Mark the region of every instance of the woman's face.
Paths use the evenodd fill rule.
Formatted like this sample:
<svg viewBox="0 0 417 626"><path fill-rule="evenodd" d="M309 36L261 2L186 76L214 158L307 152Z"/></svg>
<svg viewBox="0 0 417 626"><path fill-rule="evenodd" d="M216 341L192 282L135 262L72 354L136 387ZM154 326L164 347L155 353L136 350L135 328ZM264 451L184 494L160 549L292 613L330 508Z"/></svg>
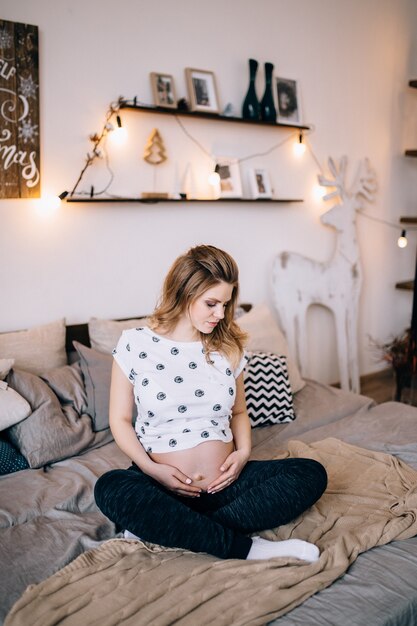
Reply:
<svg viewBox="0 0 417 626"><path fill-rule="evenodd" d="M194 300L190 306L188 311L189 319L193 327L200 332L207 334L211 333L222 318L223 320L225 308L231 299L233 291L233 285L224 282L220 282L206 291Z"/></svg>

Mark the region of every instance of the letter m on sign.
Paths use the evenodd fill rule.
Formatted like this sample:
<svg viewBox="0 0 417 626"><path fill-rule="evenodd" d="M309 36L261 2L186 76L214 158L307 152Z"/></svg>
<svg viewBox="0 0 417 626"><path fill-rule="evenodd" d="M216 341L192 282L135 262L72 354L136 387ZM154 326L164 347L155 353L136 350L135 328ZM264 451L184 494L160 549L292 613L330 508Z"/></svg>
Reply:
<svg viewBox="0 0 417 626"><path fill-rule="evenodd" d="M37 26L0 20L0 199L9 198L35 198L40 196L40 139L39 116L39 71L38 48L38 30Z"/></svg>

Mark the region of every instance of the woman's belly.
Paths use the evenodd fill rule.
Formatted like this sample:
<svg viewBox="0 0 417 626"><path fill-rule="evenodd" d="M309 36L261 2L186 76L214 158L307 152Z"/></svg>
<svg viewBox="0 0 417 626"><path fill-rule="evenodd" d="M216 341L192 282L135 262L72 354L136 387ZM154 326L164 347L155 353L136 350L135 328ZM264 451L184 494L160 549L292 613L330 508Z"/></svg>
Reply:
<svg viewBox="0 0 417 626"><path fill-rule="evenodd" d="M233 452L234 446L232 441L227 443L220 441L209 441L202 443L195 447L189 449L163 453L152 453L148 455L156 462L173 466L177 468L193 481L192 484L205 490L209 484L221 474L220 467L230 453Z"/></svg>

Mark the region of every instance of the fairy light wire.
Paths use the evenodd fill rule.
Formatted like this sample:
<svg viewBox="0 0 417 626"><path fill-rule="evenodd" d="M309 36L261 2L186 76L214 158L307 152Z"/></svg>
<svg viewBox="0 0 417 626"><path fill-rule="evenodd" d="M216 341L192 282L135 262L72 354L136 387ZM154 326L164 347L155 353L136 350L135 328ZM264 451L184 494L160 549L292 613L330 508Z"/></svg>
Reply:
<svg viewBox="0 0 417 626"><path fill-rule="evenodd" d="M359 208L357 212L360 215L365 218L385 225L400 231L404 230L402 226L397 223L392 222L387 220L370 214L366 212L364 208ZM305 143L311 156L316 164L317 167L322 175L324 174L324 171L317 156L316 155L309 140L305 140ZM406 230L417 230L417 226L407 225Z"/></svg>
<svg viewBox="0 0 417 626"><path fill-rule="evenodd" d="M69 196L73 196L79 185L86 171L90 166L100 155L99 146L106 139L110 130L109 126L111 118L115 115L118 124L119 112L121 105L128 102L121 97L116 101L111 103L107 112L102 130L100 134L91 135L90 138L93 142L93 150L87 154L86 163L79 176ZM265 151L258 152L241 157L236 160L239 164L257 158L267 156L287 143L294 140L294 135L299 136L299 141L305 144L320 174L324 176L324 169L314 150L308 137L311 134L315 131L315 126L311 124L308 128L296 129L282 140L274 144ZM178 115L173 115L179 127L188 139L196 145L211 161L215 161L216 157L199 141L192 135ZM114 179L114 173L110 165L109 154L104 146L104 158L106 166L110 176L109 181L102 190L98 192L94 192L94 196L106 194L106 192L108 197L115 198L121 197L107 193L111 185ZM384 219L368 214L362 207L357 211L361 216L371 220L399 230L403 230L399 225ZM152 108L151 105L140 102L135 97L132 104ZM87 191L78 191L78 195L92 195ZM417 226L407 225L407 230L417 230Z"/></svg>

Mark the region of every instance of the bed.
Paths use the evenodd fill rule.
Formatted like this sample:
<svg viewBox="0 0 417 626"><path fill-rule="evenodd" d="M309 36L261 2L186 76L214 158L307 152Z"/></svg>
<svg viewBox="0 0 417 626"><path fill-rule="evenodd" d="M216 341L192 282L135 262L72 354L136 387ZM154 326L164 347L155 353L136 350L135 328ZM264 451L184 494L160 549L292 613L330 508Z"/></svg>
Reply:
<svg viewBox="0 0 417 626"><path fill-rule="evenodd" d="M394 401L376 405L371 399L310 380L302 380L274 318L264 304L242 313L240 323L249 333L249 354L282 356L280 375L269 387L277 386L291 401L277 423L272 423L263 398L255 407L259 419L253 429L253 459L310 456L324 463L329 474L329 487L322 499L300 518L283 527L266 531L264 536L274 539L297 537L318 542L322 555L318 563L308 564L292 559L274 559L268 562L222 561L205 554L194 554L127 539L96 508L92 494L96 479L108 469L127 466L129 461L113 442L108 426L108 391L112 346L123 328L144 323L142 318L126 321L92 320L87 324L66 327L63 319L33 332L0 334L0 360L14 359L4 383L29 405L28 416L3 429L1 442L15 453L14 465L0 477L0 553L1 623L10 626L37 624L118 624L241 625L271 624L278 626L415 625L417 621L417 408ZM262 384L256 385L249 400L260 400ZM265 369L269 377L277 372Z"/></svg>

